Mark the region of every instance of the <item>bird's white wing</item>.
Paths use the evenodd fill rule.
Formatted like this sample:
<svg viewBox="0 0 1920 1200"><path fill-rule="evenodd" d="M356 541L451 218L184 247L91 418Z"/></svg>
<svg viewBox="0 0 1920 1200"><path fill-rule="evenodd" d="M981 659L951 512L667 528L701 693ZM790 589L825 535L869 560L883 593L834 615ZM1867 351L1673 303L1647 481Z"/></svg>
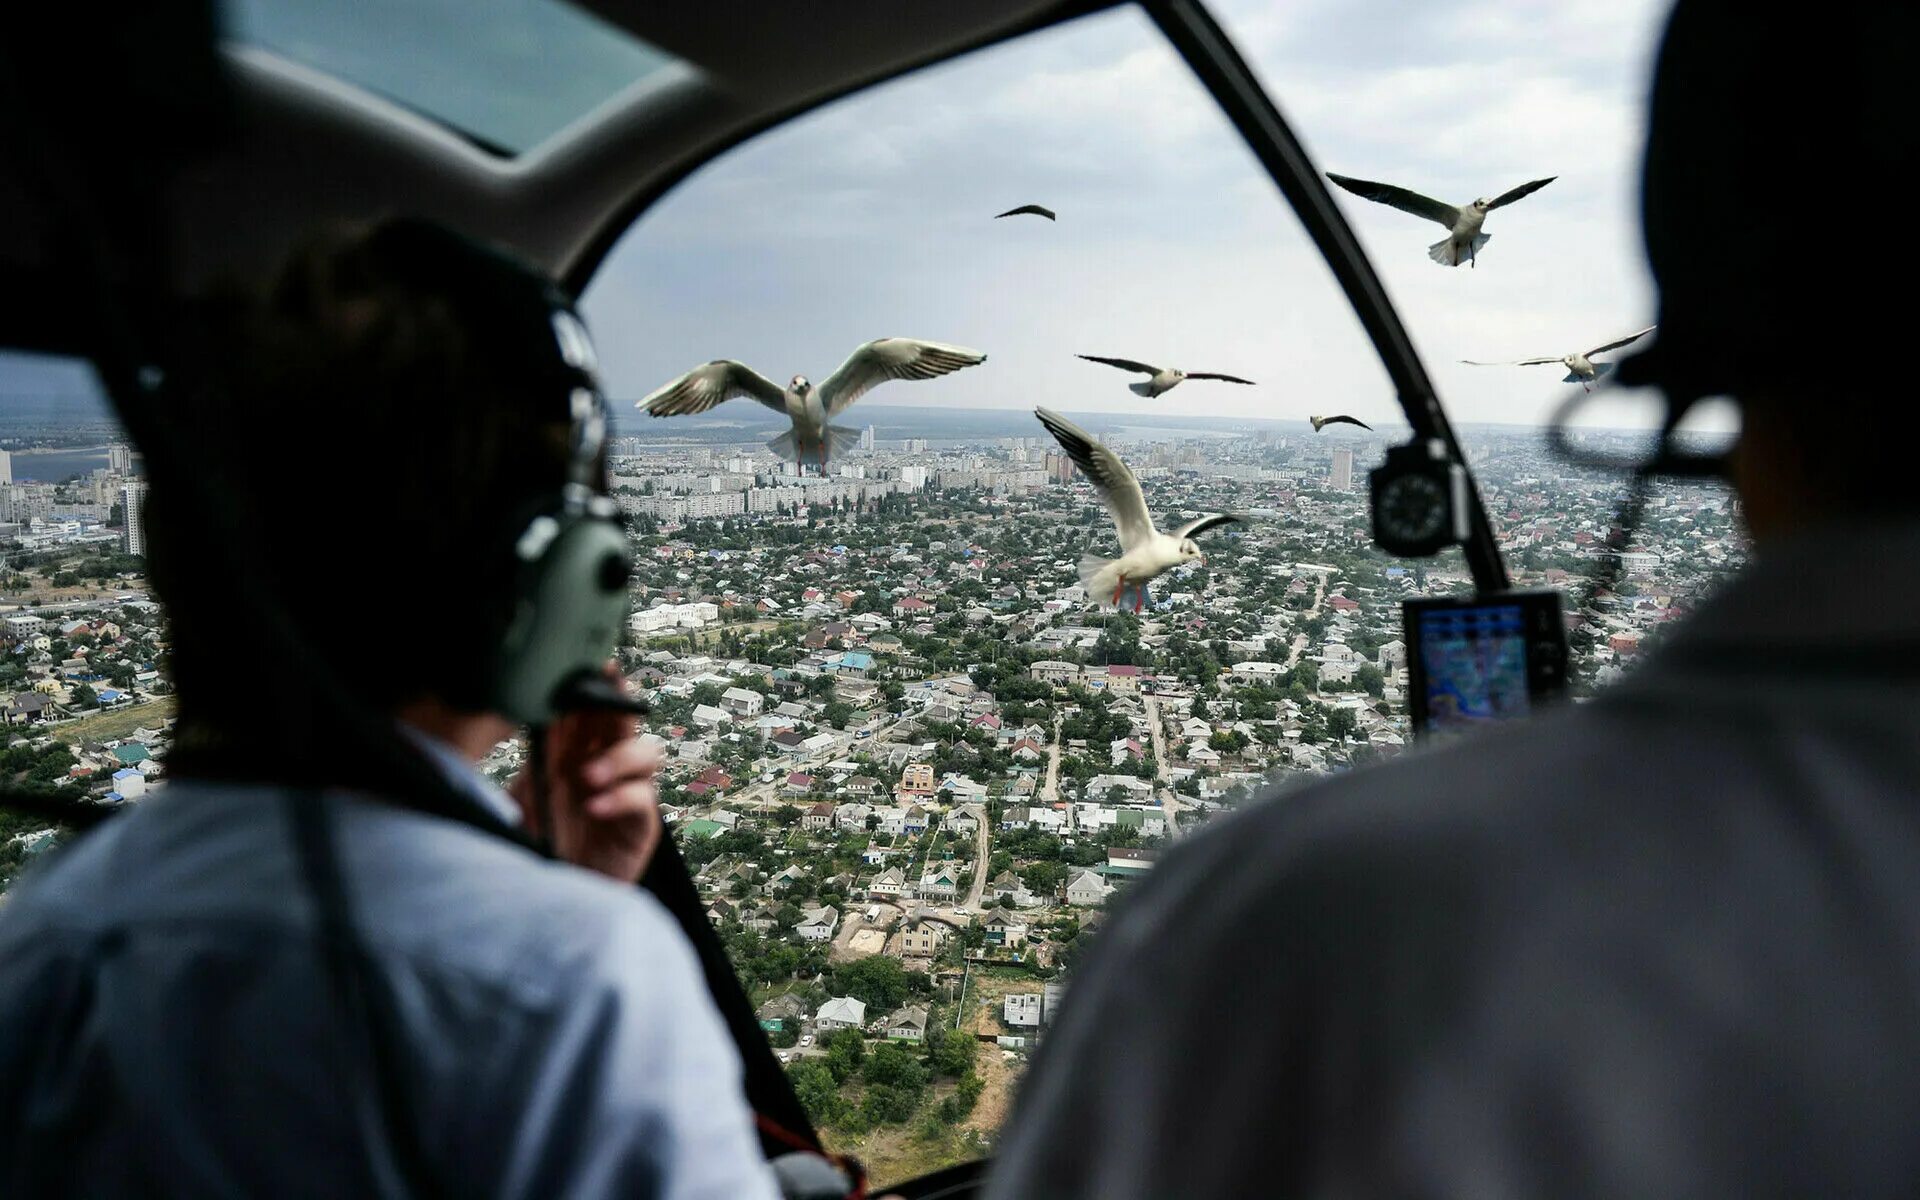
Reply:
<svg viewBox="0 0 1920 1200"><path fill-rule="evenodd" d="M704 413L731 398L750 397L782 414L786 412L783 389L743 364L732 360L714 360L690 371L639 401L636 405L656 417Z"/></svg>
<svg viewBox="0 0 1920 1200"><path fill-rule="evenodd" d="M1123 553L1131 551L1151 538L1156 532L1137 479L1118 456L1080 428L1048 409L1036 408L1035 415L1056 439L1100 495L1116 525Z"/></svg>
<svg viewBox="0 0 1920 1200"><path fill-rule="evenodd" d="M1486 362L1474 360L1458 360L1464 365L1494 366L1519 365L1554 365L1559 364L1563 361L1559 358L1547 357L1522 360L1511 360L1495 362Z"/></svg>
<svg viewBox="0 0 1920 1200"><path fill-rule="evenodd" d="M874 387L889 380L922 380L936 378L986 361L986 354L966 348L906 338L883 338L861 345L819 387L819 396L828 416L837 415Z"/></svg>
<svg viewBox="0 0 1920 1200"><path fill-rule="evenodd" d="M1626 346L1653 331L1656 326L1651 326L1625 337L1594 348L1585 352L1587 357Z"/></svg>
<svg viewBox="0 0 1920 1200"><path fill-rule="evenodd" d="M1187 524L1176 531L1172 536L1182 540L1193 537L1218 526L1241 521L1240 517L1234 514L1209 514Z"/></svg>
<svg viewBox="0 0 1920 1200"><path fill-rule="evenodd" d="M1457 207L1398 186L1344 176L1327 171L1328 178L1342 188L1356 195L1444 225L1450 229L1459 221L1459 211Z"/></svg>

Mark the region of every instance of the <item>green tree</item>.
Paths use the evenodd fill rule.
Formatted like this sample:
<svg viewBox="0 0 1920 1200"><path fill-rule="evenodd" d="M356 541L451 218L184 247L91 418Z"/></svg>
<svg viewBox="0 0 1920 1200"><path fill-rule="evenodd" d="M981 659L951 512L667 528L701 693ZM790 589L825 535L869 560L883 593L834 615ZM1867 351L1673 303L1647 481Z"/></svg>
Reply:
<svg viewBox="0 0 1920 1200"><path fill-rule="evenodd" d="M797 1096L816 1126L839 1124L846 1116L849 1106L839 1093L838 1078L825 1063L813 1058L805 1058L787 1067L787 1074Z"/></svg>
<svg viewBox="0 0 1920 1200"><path fill-rule="evenodd" d="M1376 665L1369 663L1361 666L1356 673L1355 679L1359 686L1370 695L1380 699L1384 693L1384 675Z"/></svg>
<svg viewBox="0 0 1920 1200"><path fill-rule="evenodd" d="M825 1040L826 1050L826 1064L835 1080L842 1082L855 1075L864 1059L866 1050L864 1037L859 1029L847 1028L833 1031Z"/></svg>
<svg viewBox="0 0 1920 1200"><path fill-rule="evenodd" d="M922 1088L930 1078L929 1069L898 1042L889 1041L877 1047L866 1058L861 1070L861 1076L866 1083L914 1089Z"/></svg>
<svg viewBox="0 0 1920 1200"><path fill-rule="evenodd" d="M957 1077L970 1073L976 1058L979 1042L969 1034L940 1025L936 1025L928 1030L925 1046L928 1063L934 1072L941 1076Z"/></svg>
<svg viewBox="0 0 1920 1200"><path fill-rule="evenodd" d="M1332 709L1328 712L1326 722L1327 731L1335 740L1343 742L1357 730L1357 717L1352 709L1342 707Z"/></svg>
<svg viewBox="0 0 1920 1200"><path fill-rule="evenodd" d="M973 1110L984 1087L984 1081L970 1070L962 1076L954 1093L942 1100L936 1111L940 1120L948 1125L958 1124Z"/></svg>
<svg viewBox="0 0 1920 1200"><path fill-rule="evenodd" d="M830 988L835 994L852 996L881 1011L891 1011L901 1006L911 995L930 993L932 983L924 973L907 971L898 960L882 955L875 955L838 966L833 970Z"/></svg>

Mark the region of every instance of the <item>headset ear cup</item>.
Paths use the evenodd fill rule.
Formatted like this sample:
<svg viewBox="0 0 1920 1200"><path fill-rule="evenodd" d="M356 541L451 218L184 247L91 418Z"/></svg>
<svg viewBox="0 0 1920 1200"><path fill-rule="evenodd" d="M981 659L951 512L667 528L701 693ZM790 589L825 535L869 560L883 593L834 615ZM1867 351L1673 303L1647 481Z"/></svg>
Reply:
<svg viewBox="0 0 1920 1200"><path fill-rule="evenodd" d="M538 514L528 522L513 550L519 573L502 633L488 707L524 724L544 724L556 714L556 702L569 681L598 674L617 649L626 615L631 561L624 527L604 501L601 506Z"/></svg>

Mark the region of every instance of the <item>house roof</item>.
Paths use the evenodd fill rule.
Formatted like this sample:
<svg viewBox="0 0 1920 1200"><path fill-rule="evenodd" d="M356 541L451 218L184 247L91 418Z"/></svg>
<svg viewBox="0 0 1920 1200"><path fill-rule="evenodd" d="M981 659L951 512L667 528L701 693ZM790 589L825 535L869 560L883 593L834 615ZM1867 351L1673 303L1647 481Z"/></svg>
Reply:
<svg viewBox="0 0 1920 1200"><path fill-rule="evenodd" d="M1028 923L1011 909L1002 905L994 908L987 913L984 918L984 923L989 926L996 925L1025 928Z"/></svg>
<svg viewBox="0 0 1920 1200"><path fill-rule="evenodd" d="M910 1006L897 1011L888 1021L888 1028L912 1028L924 1031L928 1020L928 1011L923 1006Z"/></svg>
<svg viewBox="0 0 1920 1200"><path fill-rule="evenodd" d="M836 997L828 1000L821 1006L816 1015L818 1021L833 1021L861 1025L865 1020L865 1002L852 997Z"/></svg>

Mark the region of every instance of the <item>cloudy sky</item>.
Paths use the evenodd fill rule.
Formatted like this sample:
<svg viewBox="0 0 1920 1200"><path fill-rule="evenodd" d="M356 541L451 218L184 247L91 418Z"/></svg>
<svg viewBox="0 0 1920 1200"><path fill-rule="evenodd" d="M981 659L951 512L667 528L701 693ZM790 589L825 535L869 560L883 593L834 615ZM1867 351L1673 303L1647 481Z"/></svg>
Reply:
<svg viewBox="0 0 1920 1200"><path fill-rule="evenodd" d="M1343 297L1279 195L1168 45L1137 11L1121 10L995 48L846 100L751 142L695 175L639 222L608 261L587 299L613 393L633 399L702 360L735 356L780 382L797 372L820 380L861 340L901 334L971 345L991 354L988 365L938 382L888 385L875 402L1286 417L1336 410L1389 419L1398 411L1384 375ZM1461 0L1395 4L1355 0L1220 0L1217 9L1322 168L1401 184L1458 204L1548 174L1558 182L1488 219L1493 238L1477 269L1439 267L1425 256L1441 227L1339 194L1457 420L1534 423L1564 394L1554 368L1474 368L1454 360L1523 358L1583 349L1647 325L1654 305L1636 230L1637 161L1648 72L1665 0ZM1127 357L1248 376L1260 387L1191 383L1152 403L1129 395L1124 373L1074 359L1075 352ZM1025 201L1057 208L1060 222L989 217Z"/></svg>

